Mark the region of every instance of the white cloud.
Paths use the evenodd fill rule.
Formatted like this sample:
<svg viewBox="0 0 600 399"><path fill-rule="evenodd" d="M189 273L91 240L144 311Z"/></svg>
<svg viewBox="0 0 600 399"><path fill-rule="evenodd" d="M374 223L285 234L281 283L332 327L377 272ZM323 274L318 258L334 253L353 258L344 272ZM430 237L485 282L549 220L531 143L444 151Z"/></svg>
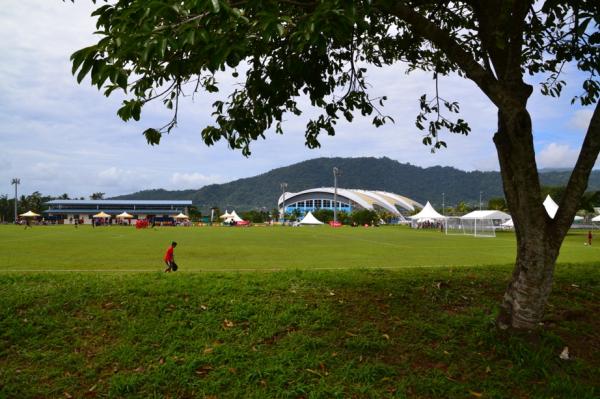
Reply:
<svg viewBox="0 0 600 399"><path fill-rule="evenodd" d="M182 189L199 188L205 185L210 184L219 183L223 181L222 177L217 175L206 175L199 173L195 172L191 173L181 173L177 172L172 175L170 180L171 186L174 188Z"/></svg>
<svg viewBox="0 0 600 399"><path fill-rule="evenodd" d="M580 109L575 112L573 116L570 120L570 124L575 127L579 131L583 131L581 132L586 133L591 119L593 114L593 109Z"/></svg>
<svg viewBox="0 0 600 399"><path fill-rule="evenodd" d="M98 180L97 182L100 187L108 188L111 192L116 192L124 190L138 190L147 188L151 181L148 175L140 171L117 168L113 166L98 173Z"/></svg>
<svg viewBox="0 0 600 399"><path fill-rule="evenodd" d="M551 143L540 151L537 157L538 168L573 168L578 156L578 151L565 144Z"/></svg>

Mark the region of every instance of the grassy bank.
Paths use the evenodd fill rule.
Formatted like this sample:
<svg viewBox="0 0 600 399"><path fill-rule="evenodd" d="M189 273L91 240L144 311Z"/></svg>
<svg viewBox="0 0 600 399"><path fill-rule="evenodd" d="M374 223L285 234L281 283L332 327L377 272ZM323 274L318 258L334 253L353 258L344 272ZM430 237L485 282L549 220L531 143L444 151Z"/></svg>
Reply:
<svg viewBox="0 0 600 399"><path fill-rule="evenodd" d="M457 398L474 397L497 398L517 397L594 398L600 396L600 320L600 275L596 265L562 265L557 268L556 282L547 317L539 335L510 337L498 333L493 326L498 304L510 273L510 267L417 268L400 270L292 271L271 273L115 274L24 274L0 273L0 398L68 397L178 397L261 398L374 397ZM558 359L565 345L569 347L572 360Z"/></svg>

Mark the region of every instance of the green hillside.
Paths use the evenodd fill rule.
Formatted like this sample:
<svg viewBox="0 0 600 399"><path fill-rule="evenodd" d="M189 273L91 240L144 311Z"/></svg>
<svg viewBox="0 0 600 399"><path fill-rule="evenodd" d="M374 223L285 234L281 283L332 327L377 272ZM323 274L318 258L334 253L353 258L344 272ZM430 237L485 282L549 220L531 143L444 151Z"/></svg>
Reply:
<svg viewBox="0 0 600 399"><path fill-rule="evenodd" d="M221 208L251 209L264 207L268 209L274 208L280 192L280 182L288 182L288 191L293 192L316 187L333 186L332 168L336 166L342 170L342 175L339 179L338 187L380 190L394 192L411 198L423 203L429 200L435 205L441 205L442 193L445 193L446 204L452 206L462 200L474 204L478 203L480 190L484 199L503 196L500 172L463 171L452 167L437 166L425 168L403 163L387 158L362 158L318 158L275 169L257 176L236 180L228 183L208 185L196 190L169 191L165 190L147 190L114 198L121 199L190 199L203 210L215 205ZM542 184L552 186L566 185L570 172L562 170L540 172ZM594 171L590 177L589 190L600 190L600 171Z"/></svg>

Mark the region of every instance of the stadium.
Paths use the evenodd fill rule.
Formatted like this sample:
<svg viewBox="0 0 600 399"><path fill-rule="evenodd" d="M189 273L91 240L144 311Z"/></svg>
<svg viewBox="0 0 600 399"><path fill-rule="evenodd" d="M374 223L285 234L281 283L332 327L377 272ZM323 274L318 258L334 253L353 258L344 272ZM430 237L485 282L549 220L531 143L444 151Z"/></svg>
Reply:
<svg viewBox="0 0 600 399"><path fill-rule="evenodd" d="M388 212L400 220L404 220L406 216L417 208L423 208L423 205L407 197L393 193L358 189L351 189L337 188L337 194L338 210L349 213L355 210L363 209ZM285 206L285 213L297 213L303 215L310 211L321 209L326 209L333 210L335 202L334 197L334 187L326 187L324 188L315 188L302 191L296 193L290 192L285 192L278 198L278 206L280 213Z"/></svg>

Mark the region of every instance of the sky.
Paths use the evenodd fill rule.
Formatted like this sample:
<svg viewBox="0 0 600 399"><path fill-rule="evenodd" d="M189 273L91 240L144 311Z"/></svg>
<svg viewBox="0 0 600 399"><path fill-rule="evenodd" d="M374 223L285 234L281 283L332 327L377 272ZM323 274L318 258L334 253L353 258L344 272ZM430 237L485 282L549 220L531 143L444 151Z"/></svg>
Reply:
<svg viewBox="0 0 600 399"><path fill-rule="evenodd" d="M367 118L357 117L353 123L339 123L335 137L321 136L321 148L312 151L304 146L304 129L311 112L285 120L285 135L267 134L267 139L253 143L251 156L247 158L221 143L208 147L201 140L200 131L211 122L211 105L215 97L203 94L182 100L178 126L156 146L149 146L141 132L147 128L161 126L170 120L171 114L158 103L144 107L140 122L122 122L115 113L124 97L117 95L107 98L86 80L79 85L71 74L70 56L74 51L94 43L95 20L89 15L95 6L90 1L80 0L74 3L57 0L4 0L0 12L0 170L0 194L12 194L11 178L21 178L20 193L28 194L36 190L49 195L67 193L73 197L87 196L97 191L110 196L154 188L177 189L196 189L208 184L222 183L267 172L275 168L318 157L388 157L397 161L425 167L437 165L450 166L465 170L499 170L492 138L496 125L496 110L487 98L469 81L456 77L445 77L440 82L441 96L461 104L461 117L469 122L473 132L467 136L443 134L449 148L433 153L421 143L423 135L414 125L419 97L424 93L433 94L434 85L431 74L417 73L406 75L401 64L383 68L369 67L368 76L372 85L371 96L387 95L388 99L382 112L394 118L395 122L376 129ZM559 100L539 95L539 85L529 103L534 129L536 155L539 168L568 168L574 165L593 109L570 104L570 98L580 92L582 75L567 67L562 78L570 83ZM232 84L228 76L223 76L224 88Z"/></svg>

